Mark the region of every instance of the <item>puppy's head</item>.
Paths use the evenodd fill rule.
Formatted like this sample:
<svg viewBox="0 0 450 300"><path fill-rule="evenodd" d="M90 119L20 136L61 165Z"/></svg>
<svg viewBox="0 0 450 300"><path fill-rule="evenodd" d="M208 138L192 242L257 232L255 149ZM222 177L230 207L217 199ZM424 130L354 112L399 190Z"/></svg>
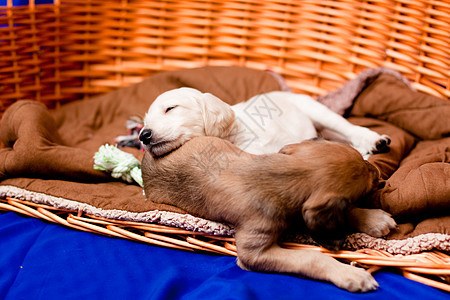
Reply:
<svg viewBox="0 0 450 300"><path fill-rule="evenodd" d="M213 95L208 93L204 93L192 88L181 88L172 90L166 92L157 97L150 107L144 119L144 126L140 133L139 137L145 148L148 152L154 156L162 156L184 144L187 141L197 136L213 136L222 137L234 121L234 114L230 106Z"/></svg>
<svg viewBox="0 0 450 300"><path fill-rule="evenodd" d="M311 194L302 205L303 221L314 239L329 248L338 248L352 229L348 216L348 211L358 200L372 195L378 190L379 182L379 172L375 167L363 159L360 153L348 145L322 140L312 140L286 146L279 152L297 157L304 168L308 169L308 180Z"/></svg>
<svg viewBox="0 0 450 300"><path fill-rule="evenodd" d="M364 159L358 151L349 145L325 140L320 138L305 141L295 144L290 144L283 147L279 152L283 154L290 155L298 158L303 168L308 169L314 179L316 185L323 186L331 191L341 191L353 203L358 199L364 196L371 195L382 187L383 182L380 182L380 172L376 167Z"/></svg>

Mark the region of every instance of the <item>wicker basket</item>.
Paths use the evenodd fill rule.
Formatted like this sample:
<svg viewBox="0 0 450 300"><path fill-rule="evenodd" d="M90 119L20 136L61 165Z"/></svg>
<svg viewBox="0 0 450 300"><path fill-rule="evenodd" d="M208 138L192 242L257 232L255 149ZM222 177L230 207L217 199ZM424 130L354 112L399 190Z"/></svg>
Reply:
<svg viewBox="0 0 450 300"><path fill-rule="evenodd" d="M75 99L84 99L141 81L145 77L160 71L209 65L237 65L260 69L270 69L282 75L294 91L315 96L337 88L364 69L370 67L385 66L396 70L408 78L416 89L443 98L450 98L450 3L446 1L391 0L279 1L236 0L232 1L184 0L163 1L135 0L108 1L104 0L55 0L53 4L44 4L13 7L12 0L7 0L7 7L0 7L0 114L16 100L27 98L42 102L52 109ZM205 236L159 225L103 220L76 212L59 211L52 208L6 197L0 203L0 209L17 212L82 230L174 248L189 250L215 252L227 255L236 255L233 239ZM444 279L450 275L450 257L442 252L425 253L403 257L395 257L386 252L373 250L328 252L320 247L312 247L340 259L369 267L371 272L383 266L398 267L406 277L450 291L448 283L431 280L417 274L437 275ZM296 244L284 244L290 248L303 248L311 246Z"/></svg>

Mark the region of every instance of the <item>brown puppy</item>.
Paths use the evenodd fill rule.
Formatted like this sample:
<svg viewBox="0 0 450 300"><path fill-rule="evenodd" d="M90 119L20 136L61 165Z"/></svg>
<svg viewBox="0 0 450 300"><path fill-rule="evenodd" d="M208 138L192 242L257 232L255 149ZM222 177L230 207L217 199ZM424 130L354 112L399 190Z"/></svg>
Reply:
<svg viewBox="0 0 450 300"><path fill-rule="evenodd" d="M212 137L197 137L165 156L156 159L146 152L142 164L142 172L147 199L155 202L175 205L196 216L234 225L239 267L257 271L291 273L331 282L339 287L352 291L369 291L377 288L378 284L368 272L342 263L319 252L307 250L290 250L279 247L278 238L290 225L302 220L313 236L328 239L336 232L340 233L347 225L348 218L358 224L382 224L380 231L387 232L395 223L387 214L379 210L353 209L352 204L360 198L376 191L378 183L378 172L373 166L366 162L356 150L346 145L325 141L309 141L286 146L278 154L254 155L246 153L227 141ZM362 216L367 222L358 218L358 210L370 211ZM361 228L366 231L373 228Z"/></svg>

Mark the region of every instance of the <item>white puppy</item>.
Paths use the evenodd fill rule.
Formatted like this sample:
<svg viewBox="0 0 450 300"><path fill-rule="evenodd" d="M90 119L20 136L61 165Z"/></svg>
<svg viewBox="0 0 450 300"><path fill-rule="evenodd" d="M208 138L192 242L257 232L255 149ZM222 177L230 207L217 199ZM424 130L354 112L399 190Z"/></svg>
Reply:
<svg viewBox="0 0 450 300"><path fill-rule="evenodd" d="M389 150L390 139L385 135L381 135L364 127L353 125L343 118L309 96L288 92L275 91L255 96L245 102L230 106L215 96L209 93L204 93L192 88L181 88L165 92L158 97L150 107L144 119L144 126L140 134L140 139L148 152L155 156L161 156L179 147L192 138L198 136L213 136L226 139L245 151L254 154L277 153L282 147L288 144L298 143L304 140L317 137L320 132L326 132L335 139L345 140L362 154L366 158L372 154Z"/></svg>

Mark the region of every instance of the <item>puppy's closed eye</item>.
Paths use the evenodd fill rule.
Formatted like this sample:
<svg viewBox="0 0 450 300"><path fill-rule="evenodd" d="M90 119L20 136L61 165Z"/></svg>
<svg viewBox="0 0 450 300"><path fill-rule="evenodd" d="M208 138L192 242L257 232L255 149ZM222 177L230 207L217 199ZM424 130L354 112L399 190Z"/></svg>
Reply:
<svg viewBox="0 0 450 300"><path fill-rule="evenodd" d="M177 105L173 106L171 106L166 108L165 113L167 113L177 107Z"/></svg>

